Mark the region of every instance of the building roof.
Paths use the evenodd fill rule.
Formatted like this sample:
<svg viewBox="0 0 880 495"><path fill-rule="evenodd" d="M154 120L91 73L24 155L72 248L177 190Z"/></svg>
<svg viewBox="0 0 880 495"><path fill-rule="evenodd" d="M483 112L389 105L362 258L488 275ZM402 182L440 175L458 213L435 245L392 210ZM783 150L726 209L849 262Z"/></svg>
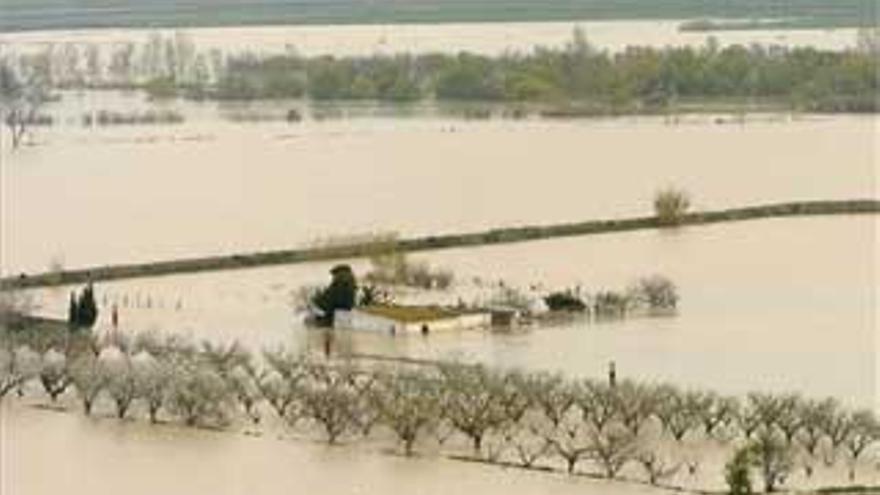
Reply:
<svg viewBox="0 0 880 495"><path fill-rule="evenodd" d="M359 307L358 310L371 315L385 317L403 323L410 323L424 321L431 321L457 317L466 313L452 308L436 306L411 306L389 305L373 305L371 306Z"/></svg>

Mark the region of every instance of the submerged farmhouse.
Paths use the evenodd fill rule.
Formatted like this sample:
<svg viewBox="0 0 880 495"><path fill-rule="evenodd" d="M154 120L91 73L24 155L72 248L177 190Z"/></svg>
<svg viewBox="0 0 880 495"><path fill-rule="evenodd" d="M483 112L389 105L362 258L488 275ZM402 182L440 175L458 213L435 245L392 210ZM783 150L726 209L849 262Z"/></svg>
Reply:
<svg viewBox="0 0 880 495"><path fill-rule="evenodd" d="M375 305L355 308L351 310L337 310L334 319L334 328L389 333L387 334L410 333L418 333L427 334L437 331L482 328L489 328L492 323L492 314L486 311L462 310L446 307L426 306Z"/></svg>

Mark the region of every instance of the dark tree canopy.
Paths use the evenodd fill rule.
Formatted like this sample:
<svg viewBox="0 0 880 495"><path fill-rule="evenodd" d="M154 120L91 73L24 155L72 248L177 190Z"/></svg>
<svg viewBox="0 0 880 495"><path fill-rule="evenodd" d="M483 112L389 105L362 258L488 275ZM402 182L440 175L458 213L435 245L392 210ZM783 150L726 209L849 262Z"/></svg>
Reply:
<svg viewBox="0 0 880 495"><path fill-rule="evenodd" d="M332 325L335 311L340 309L345 310L350 310L355 306L357 293L358 291L356 278L350 266L345 264L335 266L331 271L332 278L331 282L327 287L316 294L313 299L313 303L323 313L321 322L327 325Z"/></svg>
<svg viewBox="0 0 880 495"><path fill-rule="evenodd" d="M562 292L555 292L545 297L544 300L550 310L555 311L563 311L580 312L586 310L586 304L575 294L570 291L566 291Z"/></svg>
<svg viewBox="0 0 880 495"><path fill-rule="evenodd" d="M76 328L84 327L91 328L97 320L99 311L95 299L93 286L90 282L83 290L81 295L77 297L75 292L72 292L68 311L68 322L71 327Z"/></svg>

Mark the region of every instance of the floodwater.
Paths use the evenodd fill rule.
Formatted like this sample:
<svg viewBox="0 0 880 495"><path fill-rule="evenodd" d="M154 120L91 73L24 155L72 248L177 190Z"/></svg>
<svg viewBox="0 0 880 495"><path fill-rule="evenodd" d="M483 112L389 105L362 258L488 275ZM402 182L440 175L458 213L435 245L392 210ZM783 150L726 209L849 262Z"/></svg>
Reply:
<svg viewBox="0 0 880 495"><path fill-rule="evenodd" d="M696 210L779 201L878 197L876 119L857 116L750 116L743 122L718 124L713 116L687 116L674 125L659 117L568 121L464 121L442 116L380 117L244 124L221 119L212 105L178 104L192 119L181 126L86 129L71 123L37 133L34 146L3 154L2 265L5 273L45 271L51 263L72 267L301 246L319 239L381 231L411 235L648 214L654 190L672 184L690 190ZM357 336L338 343L355 352L479 361L499 366L560 370L569 374L600 376L611 359L625 375L743 393L752 389L795 390L868 406L875 403L877 220L871 216L754 221L662 232L650 231L431 253L421 258L456 271L460 285L446 300L472 292L475 278L556 289L581 283L586 290L621 289L638 277L661 272L679 284L683 303L679 316L597 324L582 323L509 335L476 332L419 339ZM197 338L239 339L255 348L271 345L307 346L316 336L304 329L293 309L293 295L302 285L327 283L327 263L99 284L104 320L116 303L125 329L182 332ZM56 111L73 115L90 105L124 105L127 100L86 94L62 102ZM66 313L67 289L39 291L43 313L63 317Z"/></svg>
<svg viewBox="0 0 880 495"><path fill-rule="evenodd" d="M190 120L181 125L84 128L76 123L82 112L101 109L142 109L148 106L139 96L86 93L70 95L48 110L58 114L62 125L36 131L34 146L0 152L2 192L2 272L11 273L44 271L53 262L73 267L303 246L319 238L393 230L405 235L470 231L495 227L651 214L651 198L657 189L673 185L689 190L696 210L785 201L880 197L876 181L877 121L870 117L757 115L719 125L713 116L686 116L676 125L658 117L560 121L538 120L467 121L439 114L407 117L381 116L305 121L295 125L282 122L238 123L220 118L228 109L211 104L171 103Z"/></svg>
<svg viewBox="0 0 880 495"><path fill-rule="evenodd" d="M689 228L673 232L648 231L426 253L416 257L455 271L460 287L438 297L451 303L461 294L475 294L473 278L481 277L487 285L501 279L519 288L541 283L546 289L582 285L585 289L622 288L640 276L662 272L678 284L682 300L679 315L597 323L584 321L558 327L529 329L511 334L473 331L399 337L345 333L337 335L337 351L487 363L492 366L560 371L568 375L602 377L610 360L616 361L619 375L650 381L666 381L740 395L753 390L798 391L817 397L833 396L855 406L868 407L875 405L877 307L877 218L859 216L768 220ZM302 285L327 283L330 264L319 263L235 271L173 276L98 284L98 298L104 309L99 327L108 328L110 306L117 304L123 331L151 330L180 333L195 339L238 340L255 349L284 345L293 348L319 347L321 333L305 329L293 308L293 293ZM47 314L64 317L68 293L64 288L37 292ZM363 261L352 262L359 274L369 268Z"/></svg>
<svg viewBox="0 0 880 495"><path fill-rule="evenodd" d="M651 495L663 492L639 486L468 464L434 457L411 459L346 447L332 447L300 441L285 441L269 436L258 438L235 433L208 432L130 422L83 417L78 411L65 413L6 402L0 408L0 492L6 495L56 494L60 493L153 495L158 493L236 495L251 493L265 495L299 493L317 493L331 495L349 495L369 493L439 495L455 491L459 493L552 494Z"/></svg>
<svg viewBox="0 0 880 495"><path fill-rule="evenodd" d="M51 265L72 267L301 246L320 238L392 230L408 235L646 214L655 189L673 184L691 191L697 210L790 200L878 197L876 119L856 116L748 116L743 123L717 123L713 116L686 117L674 125L659 117L571 121L465 121L430 112L404 118L382 115L301 122L236 123L218 118L226 110L210 104L173 103L189 120L180 126L86 129L75 123L84 110L153 108L138 96L81 93L51 107L63 125L35 133L34 144L12 153L6 144L0 152L0 268L4 274L42 271ZM554 370L573 376L601 376L612 359L622 377L667 381L734 394L755 390L795 390L811 396L835 396L855 407L878 405L877 327L880 311L876 216L765 220L662 231L647 231L428 253L417 257L455 271L462 292L502 279L517 286L621 288L639 276L662 272L678 284L682 300L678 316L599 323L581 322L508 334L477 331L409 337L339 334L338 351L477 361L494 366ZM580 493L650 495L645 488L463 464L435 458L403 459L357 448L332 449L307 443L91 419L7 402L0 410L0 490L3 494L84 493L347 493ZM313 345L320 336L304 328L293 308L293 294L301 285L327 283L329 263L98 283L102 330L107 327L111 305L118 304L122 331L157 330L216 340L238 339L254 349L281 344L301 348ZM490 53L542 44L561 44L571 35L572 22L546 25L404 27L282 28L193 30L196 43L241 44L242 49L278 50L290 42L303 52L371 53L384 50L468 49ZM4 34L6 42L124 40L147 34L99 32ZM766 34L774 41L800 39L817 46L843 47L855 37L851 32L797 32ZM633 25L605 24L586 27L592 41L610 50L632 40ZM702 43L706 35L673 33L664 23L638 30L640 44ZM68 287L34 292L43 314L65 316ZM724 44L740 36L757 42L761 32L716 33ZM363 261L352 262L361 274L367 267Z"/></svg>
<svg viewBox="0 0 880 495"><path fill-rule="evenodd" d="M530 52L535 46L560 47L569 42L576 27L582 28L592 44L600 49L619 51L633 44L658 47L703 45L711 35L722 45L759 43L791 47L810 46L822 49L840 50L855 47L857 30L853 28L828 29L760 30L699 32L678 31L681 21L595 21L583 20L562 22L424 24L317 26L278 26L199 28L181 30L201 49L217 49L227 53L248 52L281 53L293 50L307 56L331 54L340 56L349 55L450 52L466 51L494 55L510 51ZM145 43L152 33L172 34L169 30L88 29L84 30L10 33L0 33L0 43L16 50L42 49L49 44L91 44L111 46L129 42Z"/></svg>

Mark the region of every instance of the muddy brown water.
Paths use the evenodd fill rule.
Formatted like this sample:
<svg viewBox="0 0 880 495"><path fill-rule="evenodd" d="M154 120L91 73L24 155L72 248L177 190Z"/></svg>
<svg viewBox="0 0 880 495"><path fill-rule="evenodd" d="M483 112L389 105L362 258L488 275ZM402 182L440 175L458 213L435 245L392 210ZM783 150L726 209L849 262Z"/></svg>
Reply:
<svg viewBox="0 0 880 495"><path fill-rule="evenodd" d="M2 156L2 266L5 273L45 270L53 259L69 267L301 246L318 238L394 230L406 235L644 214L656 189L673 183L692 192L694 208L719 208L777 201L878 197L876 121L873 117L754 115L741 122L719 121L713 116L686 116L676 125L658 117L573 121L463 121L439 116L402 118L372 117L305 122L293 127L282 123L239 124L220 119L215 105L177 104L191 119L181 126L84 129L67 123L35 135L36 144ZM429 340L356 335L341 340L353 351L402 356L470 360L501 366L556 370L575 375L603 376L608 361L615 359L622 374L648 380L667 380L740 394L752 389L795 390L869 406L875 403L877 311L877 218L869 216L764 220L663 231L649 231L437 252L418 257L457 272L457 291L437 296L450 302L473 289L475 276L486 286L501 279L518 286L622 288L640 276L661 272L678 283L683 301L678 317L575 324L508 335L482 332L432 336ZM114 282L98 286L104 327L113 303L119 306L123 327L131 331L153 329L219 340L238 339L255 348L271 345L307 346L313 338L292 309L293 294L301 285L326 283L328 264L316 264ZM85 108L151 104L124 94L85 93L64 99L54 111L75 116ZM66 314L67 289L38 291L42 313L62 317Z"/></svg>

